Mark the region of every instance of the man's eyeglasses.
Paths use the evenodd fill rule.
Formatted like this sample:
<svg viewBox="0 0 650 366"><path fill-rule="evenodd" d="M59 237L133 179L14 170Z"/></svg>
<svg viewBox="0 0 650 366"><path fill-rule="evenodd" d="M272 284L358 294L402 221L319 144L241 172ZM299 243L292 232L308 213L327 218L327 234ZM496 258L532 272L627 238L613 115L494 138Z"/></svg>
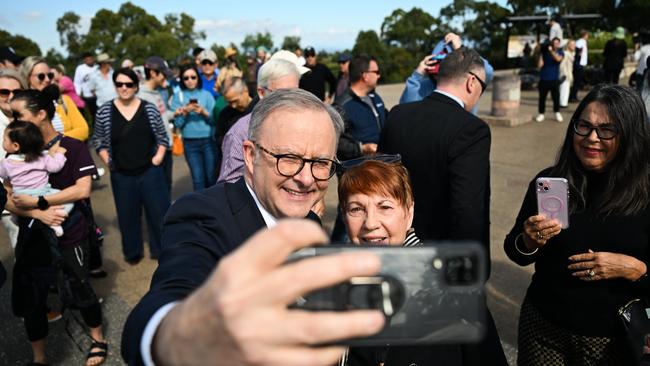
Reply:
<svg viewBox="0 0 650 366"><path fill-rule="evenodd" d="M211 61L206 59L206 60L201 61L201 65L212 65L215 63Z"/></svg>
<svg viewBox="0 0 650 366"><path fill-rule="evenodd" d="M375 73L376 75L380 75L380 71L378 70L368 70L364 72L367 73Z"/></svg>
<svg viewBox="0 0 650 366"><path fill-rule="evenodd" d="M38 79L40 82L44 81L46 77L50 80L53 80L54 78L54 73L50 72L46 73L40 73L35 75Z"/></svg>
<svg viewBox="0 0 650 366"><path fill-rule="evenodd" d="M597 125L597 126L583 119L577 119L573 124L574 130L576 134L585 137L589 136L595 130L597 135L599 139L607 140L612 139L618 135L618 131L615 125L609 123Z"/></svg>
<svg viewBox="0 0 650 366"><path fill-rule="evenodd" d="M376 155L370 155L348 160L342 161L340 165L343 172L351 168L358 166L367 161L378 161L386 163L401 163L401 154L378 154Z"/></svg>
<svg viewBox="0 0 650 366"><path fill-rule="evenodd" d="M22 91L23 90L19 88L17 89L0 89L0 97L2 97L6 98L13 94L14 95L18 92Z"/></svg>
<svg viewBox="0 0 650 366"><path fill-rule="evenodd" d="M190 80L196 80L198 77L194 75L190 76L184 76L183 79L185 81L192 79Z"/></svg>
<svg viewBox="0 0 650 366"><path fill-rule="evenodd" d="M481 87L481 95L483 94L487 86L486 82L483 80L476 74L474 72L468 71L469 74L475 77L475 78L479 83Z"/></svg>
<svg viewBox="0 0 650 366"><path fill-rule="evenodd" d="M276 159L276 168L278 173L282 176L290 178L300 173L306 163L310 163L310 168L313 178L318 181L325 181L330 179L335 174L339 163L335 160L322 158L314 159L309 159L293 154L276 154L266 149L256 142L254 142L255 146Z"/></svg>
<svg viewBox="0 0 650 366"><path fill-rule="evenodd" d="M135 87L135 83L133 82L115 82L114 84L116 88L120 88L125 87L130 89Z"/></svg>

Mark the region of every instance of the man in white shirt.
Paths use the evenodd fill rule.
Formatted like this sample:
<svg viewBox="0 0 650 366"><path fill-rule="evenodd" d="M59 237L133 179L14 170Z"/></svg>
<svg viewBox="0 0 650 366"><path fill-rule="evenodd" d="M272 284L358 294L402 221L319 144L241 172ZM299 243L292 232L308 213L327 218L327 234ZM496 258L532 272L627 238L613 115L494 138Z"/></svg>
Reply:
<svg viewBox="0 0 650 366"><path fill-rule="evenodd" d="M122 336L122 356L129 364L162 365L201 365L213 363L225 365L333 365L342 354L342 347L312 347L357 335L376 333L383 325L383 316L377 311L360 311L337 314L307 313L286 308L298 297L317 288L329 286L356 275L377 273L380 265L375 256L327 258L327 262L315 260L284 266L287 256L296 249L326 240L325 234L312 223L285 219L306 217L317 220L311 208L327 191L328 181L335 173L334 161L338 136L344 126L339 114L310 93L299 89L281 89L273 92L259 102L253 112L247 140L243 144L245 167L244 178L232 183L219 183L205 190L188 194L176 202L167 213L164 225L163 251L149 291L129 315ZM273 229L255 234L264 227Z"/></svg>
<svg viewBox="0 0 650 366"><path fill-rule="evenodd" d="M77 66L74 76L74 84L76 93L83 99L87 108L91 118L94 118L97 108L96 103L96 99L90 87L90 75L98 68L95 64L95 57L93 53L87 52L83 54L83 62Z"/></svg>
<svg viewBox="0 0 650 366"><path fill-rule="evenodd" d="M112 100L117 96L112 78L113 73L112 64L115 60L109 57L107 53L102 53L97 58L97 63L99 64L99 68L94 71L90 75L89 87L93 94L97 98L96 102L96 106L99 107L105 103Z"/></svg>
<svg viewBox="0 0 650 366"><path fill-rule="evenodd" d="M638 63L638 65L634 75L634 79L637 90L641 92L643 88L644 81L643 77L647 67L647 60L650 55L650 33L646 32L640 35L641 39L641 45L638 50L634 54L634 58Z"/></svg>
<svg viewBox="0 0 650 366"><path fill-rule="evenodd" d="M582 88L584 80L584 70L588 63L588 48L587 41L589 37L589 32L584 29L580 31L580 38L576 42L576 54L574 63L573 74L574 82L570 92L569 101L574 103L579 101L578 95L578 91Z"/></svg>
<svg viewBox="0 0 650 366"><path fill-rule="evenodd" d="M563 39L563 31L560 22L560 18L559 14L554 14L552 18L550 19L548 23L550 27L549 34L549 40L553 40L555 38L559 38L561 42Z"/></svg>

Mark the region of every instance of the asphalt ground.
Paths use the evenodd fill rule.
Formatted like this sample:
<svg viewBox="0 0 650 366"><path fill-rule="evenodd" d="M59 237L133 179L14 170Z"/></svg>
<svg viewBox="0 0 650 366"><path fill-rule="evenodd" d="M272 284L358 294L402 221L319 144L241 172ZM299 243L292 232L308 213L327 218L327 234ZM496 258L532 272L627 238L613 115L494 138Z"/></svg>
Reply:
<svg viewBox="0 0 650 366"><path fill-rule="evenodd" d="M502 246L504 237L511 228L522 201L527 185L537 172L552 164L567 128L567 123L576 105L571 105L562 111L565 123L558 123L551 119L551 102L550 97L547 101L547 120L541 123L533 122L514 128L492 126L491 175L491 244L492 274L487 286L489 306L495 318L498 330L509 360L513 365L516 357L517 324L520 305L530 281L533 266L521 267L508 260ZM105 330L109 343L109 356L106 365L123 365L119 352L122 327L131 309L148 289L152 274L158 264L146 255L144 260L134 267L122 259L120 235L116 217L109 176L107 175L93 183L92 201L97 222L105 232L104 249L104 268L109 274L107 278L91 280L96 291L104 300L102 305L105 322ZM21 319L13 316L10 305L11 277L0 290L0 365L22 365L31 360L31 351ZM90 343L78 326L67 313L64 319L51 324L47 345L47 353L51 365L82 365L85 360L85 353ZM174 157L174 167L173 200L192 190L191 181L184 157ZM331 229L334 219L337 200L336 180L332 180L326 198L327 210L324 221L326 228ZM523 91L519 115L533 117L537 112L537 91ZM379 86L378 91L388 107L395 105L399 98L403 84ZM0 232L0 259L11 274L13 265L13 254L6 235ZM492 90L488 89L480 101L479 114L489 114ZM74 341L65 333L66 323L73 334ZM80 343L85 352L80 352L74 342ZM56 299L51 297L52 303L56 303Z"/></svg>

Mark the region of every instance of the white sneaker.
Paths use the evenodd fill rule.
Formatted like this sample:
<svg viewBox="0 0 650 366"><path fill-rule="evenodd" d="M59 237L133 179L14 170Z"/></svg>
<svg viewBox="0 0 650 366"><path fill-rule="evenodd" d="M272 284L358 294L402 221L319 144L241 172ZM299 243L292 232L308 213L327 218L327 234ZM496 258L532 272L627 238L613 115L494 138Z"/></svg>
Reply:
<svg viewBox="0 0 650 366"><path fill-rule="evenodd" d="M563 117L560 112L556 112L555 114L555 118L558 123L564 122L563 121Z"/></svg>
<svg viewBox="0 0 650 366"><path fill-rule="evenodd" d="M101 167L99 167L97 168L98 176L101 177L105 175L105 169Z"/></svg>
<svg viewBox="0 0 650 366"><path fill-rule="evenodd" d="M538 114L538 115L535 119L535 121L540 122L544 121L544 114Z"/></svg>

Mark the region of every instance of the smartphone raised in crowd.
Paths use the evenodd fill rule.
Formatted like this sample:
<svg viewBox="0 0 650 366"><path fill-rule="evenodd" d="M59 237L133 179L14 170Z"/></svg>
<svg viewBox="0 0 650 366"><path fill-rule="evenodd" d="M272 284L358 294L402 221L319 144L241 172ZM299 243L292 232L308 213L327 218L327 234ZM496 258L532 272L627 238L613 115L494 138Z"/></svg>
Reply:
<svg viewBox="0 0 650 366"><path fill-rule="evenodd" d="M198 103L198 100L196 98L191 98L190 100L189 98L189 102L190 104L194 104Z"/></svg>
<svg viewBox="0 0 650 366"><path fill-rule="evenodd" d="M569 216L568 212L569 194L569 188L567 179L563 178L541 177L536 180L536 191L538 210L538 214L544 214L549 219L557 219L561 224L563 229L569 228Z"/></svg>
<svg viewBox="0 0 650 366"><path fill-rule="evenodd" d="M350 339L340 343L353 346L435 344L477 342L484 336L485 330L486 309L484 291L487 261L484 249L476 243L464 242L427 243L417 247L334 245L306 248L292 255L289 262L315 256L328 255L342 252L371 251L380 257L382 265L380 272L374 276L353 278L334 287L318 290L299 298L291 307L313 311L341 311L363 309L377 309L387 317L385 327L378 333L370 337Z"/></svg>

